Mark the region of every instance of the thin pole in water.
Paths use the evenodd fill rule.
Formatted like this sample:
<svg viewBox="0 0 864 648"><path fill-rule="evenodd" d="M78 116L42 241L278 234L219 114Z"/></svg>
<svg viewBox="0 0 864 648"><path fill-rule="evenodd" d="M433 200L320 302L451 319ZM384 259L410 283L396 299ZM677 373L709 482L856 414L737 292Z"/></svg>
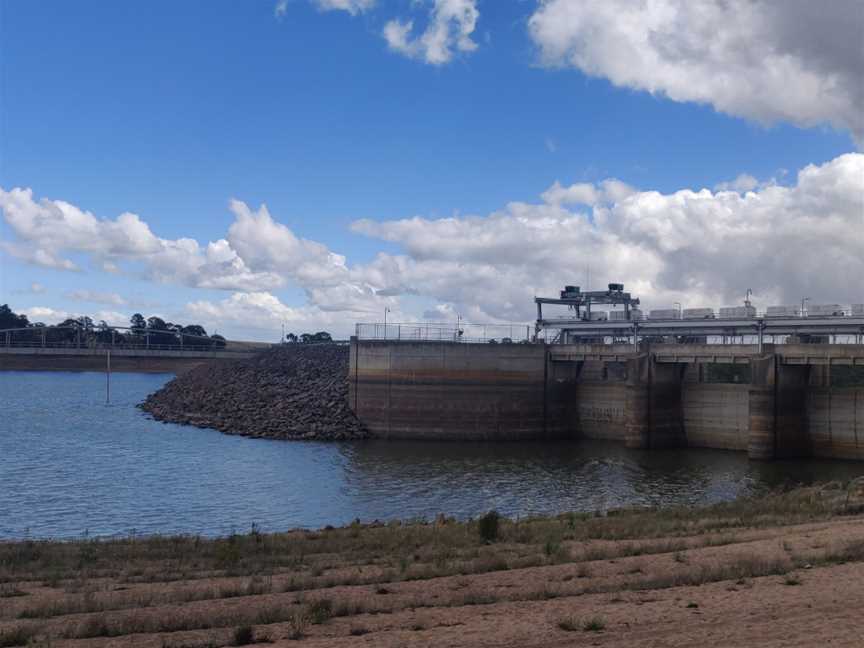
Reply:
<svg viewBox="0 0 864 648"><path fill-rule="evenodd" d="M111 353L110 348L107 352L106 361L106 404L110 403L110 385L111 363Z"/></svg>

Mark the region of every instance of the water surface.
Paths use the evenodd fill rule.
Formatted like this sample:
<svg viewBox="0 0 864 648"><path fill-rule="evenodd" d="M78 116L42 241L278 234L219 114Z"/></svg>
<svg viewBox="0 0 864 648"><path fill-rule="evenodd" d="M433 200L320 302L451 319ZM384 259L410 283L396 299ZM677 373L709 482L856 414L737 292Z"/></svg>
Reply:
<svg viewBox="0 0 864 648"><path fill-rule="evenodd" d="M155 422L134 406L172 377L167 374L112 374L110 404L106 403L104 373L0 372L0 538L43 537L63 538L123 534L181 533L224 534L248 530L253 522L266 530L343 524L355 520L431 518L439 512L464 518L494 509L511 516L578 510L589 511L625 505L665 505L715 502L765 490L786 482L805 483L833 479L847 479L864 474L864 464L820 461L750 463L745 454L711 450L634 451L615 443L589 441L546 443L453 443L376 441L340 443L274 441L228 436L215 431Z"/></svg>

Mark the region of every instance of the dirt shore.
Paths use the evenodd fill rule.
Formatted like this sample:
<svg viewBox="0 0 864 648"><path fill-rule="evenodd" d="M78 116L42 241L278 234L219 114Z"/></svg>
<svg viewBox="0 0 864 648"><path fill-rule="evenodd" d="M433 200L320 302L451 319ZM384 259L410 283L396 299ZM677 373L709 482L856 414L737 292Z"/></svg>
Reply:
<svg viewBox="0 0 864 648"><path fill-rule="evenodd" d="M0 544L0 645L201 647L268 643L275 646L499 646L515 648L549 646L693 646L708 641L714 646L864 646L864 494L860 481L847 487L835 484L699 509L627 510L604 516L569 515L516 521L500 520L497 533L482 538L479 521L461 523L441 518L433 523L352 525L345 528L263 534L254 529L246 534L212 540L190 537Z"/></svg>

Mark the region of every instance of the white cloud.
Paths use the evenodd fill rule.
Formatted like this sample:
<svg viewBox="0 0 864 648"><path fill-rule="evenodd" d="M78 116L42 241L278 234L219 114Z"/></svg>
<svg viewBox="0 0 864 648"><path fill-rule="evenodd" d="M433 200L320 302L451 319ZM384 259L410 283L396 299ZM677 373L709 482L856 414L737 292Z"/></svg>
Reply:
<svg viewBox="0 0 864 648"><path fill-rule="evenodd" d="M299 307L288 306L277 297L267 292L257 292L249 293L237 292L222 300L214 301L203 300L186 303L186 316L191 320L216 323L221 330L236 331L238 335L262 339L279 339L284 324L286 332L299 333L326 330L339 339L352 335L356 321L376 320L367 311L345 308L337 310L327 310L310 304ZM394 321L401 320L408 321L411 317L394 310Z"/></svg>
<svg viewBox="0 0 864 648"><path fill-rule="evenodd" d="M353 15L364 12L375 6L375 0L313 0L313 4L321 11L329 11L338 10L345 11Z"/></svg>
<svg viewBox="0 0 864 648"><path fill-rule="evenodd" d="M345 11L353 16L371 9L375 6L377 0L311 0L311 3L320 11ZM288 7L288 0L278 0L274 8L274 15L280 19L287 15Z"/></svg>
<svg viewBox="0 0 864 648"><path fill-rule="evenodd" d="M0 250L12 257L19 260L35 265L48 268L69 271L77 271L81 269L71 260L58 257L55 253L40 247L29 245L22 245L7 241L0 241Z"/></svg>
<svg viewBox="0 0 864 648"><path fill-rule="evenodd" d="M284 284L285 280L274 272L250 270L225 239L212 242L203 248L194 239L184 238L173 240L160 238L154 235L147 224L134 214L125 212L115 219L101 219L64 201L47 199L35 200L31 189L15 188L9 191L0 190L0 205L5 219L18 241L0 241L0 249L14 258L40 266L63 270L79 270L79 266L63 255L72 252L89 254L96 265L108 272L120 273L122 263L140 265L143 276L162 282L183 284L195 287L235 290L273 289ZM241 203L232 203L232 209L240 209ZM308 252L304 257L308 264L310 258Z"/></svg>
<svg viewBox="0 0 864 648"><path fill-rule="evenodd" d="M408 57L420 59L432 65L442 65L451 61L455 51L469 53L477 49L477 44L471 37L475 29L479 14L475 0L434 0L426 28L421 34L413 36L414 22L395 19L387 22L383 30L383 35L390 49Z"/></svg>
<svg viewBox="0 0 864 648"><path fill-rule="evenodd" d="M806 127L826 123L852 132L860 144L864 141L864 49L861 45L864 32L864 4L857 0L834 0L824 3L801 0L729 0L722 2L687 2L680 0L573 2L566 0L544 0L529 19L529 32L545 65L577 67L587 75L606 78L616 85L663 95L675 101L707 103L719 111L766 124L783 121Z"/></svg>
<svg viewBox="0 0 864 648"><path fill-rule="evenodd" d="M116 305L125 305L127 302L119 294L111 292L104 292L85 290L74 290L76 291L67 292L64 296L69 299L76 301L83 301L93 303Z"/></svg>
<svg viewBox="0 0 864 648"><path fill-rule="evenodd" d="M96 260L107 258L123 272L133 271L156 281L233 291L224 299L191 301L175 320L199 321L209 329L230 325L241 337L244 323L269 335L287 321L297 330L325 329L347 335L355 321L380 321L385 306L393 311L392 321L417 319L427 312L445 317L458 313L466 320L527 322L533 318L533 295L555 294L563 284L582 284L589 265L593 288L620 280L650 308L681 302L689 306L718 306L738 303L748 287L756 291L758 306L799 301L804 294L816 301L847 303L864 301L864 154L848 153L823 164L806 166L788 186L742 176L720 190L684 189L670 193L637 189L611 178L598 183L552 184L536 202L513 202L486 216L416 217L390 221L358 220L351 226L354 232L396 244L397 253L379 253L371 262L352 265L320 243L301 238L261 206L256 211L239 201L229 203L235 219L224 238L204 244L189 238L159 239L139 217L125 221L136 226L117 237L120 220L72 219L65 215L86 213L70 206L58 216L54 201L35 201L27 190L0 191L0 205L8 221L11 209L17 226L11 230L30 237L14 244L47 250L60 259L65 252L87 253ZM301 287L307 298L304 305L285 305L273 291L286 284ZM52 217L53 229L31 221ZM118 303L119 296L101 294L107 303ZM81 290L75 296L97 298L101 295ZM129 232L157 245L141 245ZM84 240L80 228L92 235Z"/></svg>
<svg viewBox="0 0 864 648"><path fill-rule="evenodd" d="M744 173L746 174L739 174L735 179L730 182L722 182L715 185L714 189L718 191L732 191L741 193L754 190L763 185L754 176Z"/></svg>
<svg viewBox="0 0 864 648"><path fill-rule="evenodd" d="M543 201L552 205L575 205L579 204L592 206L596 204L617 202L636 192L633 188L619 180L610 178L603 181L597 186L592 183L576 183L567 187L563 186L557 181L548 189L540 195Z"/></svg>
<svg viewBox="0 0 864 648"><path fill-rule="evenodd" d="M127 326L129 319L127 315L115 311L105 310L96 311L95 313L75 313L65 310L42 306L36 306L21 310L20 312L27 316L31 323L40 323L50 325L56 325L68 319L77 319L85 315L90 316L97 325L102 321L113 326Z"/></svg>
<svg viewBox="0 0 864 648"><path fill-rule="evenodd" d="M651 308L676 302L717 307L739 301L748 287L754 289L764 305L778 300L795 303L803 295L843 303L864 300L860 278L864 271L864 154L846 154L822 165L810 165L799 172L796 185L787 187L771 184L746 193L685 189L669 194L635 190L617 181L562 187L558 182L543 194L544 203L513 203L485 217L415 218L384 222L358 221L352 226L356 232L399 244L406 254L378 256L373 263L353 271L379 289L409 287L414 293L457 306L463 313L475 307L479 316L494 320L526 321L532 317L532 296L553 293L566 283L584 284L585 268L590 264L593 288L621 280ZM570 204L594 205L590 211L566 208Z"/></svg>
<svg viewBox="0 0 864 648"><path fill-rule="evenodd" d="M266 206L262 205L257 211L252 211L246 204L233 199L229 205L236 218L228 230L227 245L224 254L236 251L236 258L254 271L290 278L302 285L328 283L344 278L347 274L344 257L332 252L325 246L317 242L299 238L286 226L273 220Z"/></svg>

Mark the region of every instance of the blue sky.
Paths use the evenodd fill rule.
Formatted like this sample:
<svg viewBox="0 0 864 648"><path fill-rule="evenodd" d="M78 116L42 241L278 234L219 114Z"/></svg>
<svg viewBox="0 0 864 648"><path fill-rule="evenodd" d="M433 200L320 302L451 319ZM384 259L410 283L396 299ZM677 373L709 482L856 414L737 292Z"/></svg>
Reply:
<svg viewBox="0 0 864 648"><path fill-rule="evenodd" d="M765 184L795 187L798 171L856 152L855 127L843 113L794 117L800 101L788 98L790 119L765 118L761 107L724 109L723 100L672 100L675 89L650 93L563 57L549 61L549 44L528 22L545 7L529 1L466 3L478 12L468 36L475 48L463 51L451 43L450 60L438 64L397 51L382 35L388 20L412 20L415 35L436 19L434 2L378 2L350 13L305 0L292 0L280 14L274 1L105 3L6 0L0 3L0 102L0 189L32 188L33 200L63 201L106 220L131 211L160 239L193 238L203 245L223 238L236 217L227 207L233 197L255 210L265 202L273 221L343 257L353 276L316 283L270 261L242 257L248 268L279 273L282 283L243 290L204 288L199 280L154 279L145 257L39 240L10 225L7 205L0 238L19 247L0 256L0 301L35 314L145 311L221 327L241 337L265 337L286 317L300 327L338 327L345 320L368 319L388 304L407 320L462 311L497 321L525 319L518 294L501 294L512 307L499 311L482 306L463 289L422 288L418 279L401 296L375 296L391 289L361 270L383 253L415 263L453 260L448 252L427 249L390 230L364 235L351 225L361 219L394 225L419 215L431 234L449 217L476 216L494 230L489 215L516 201L533 205L556 180L563 186L615 178L636 190L670 196L682 189L713 191L744 173ZM224 313L225 301L239 293L269 296L280 305L245 323ZM79 267L78 272L44 266L22 252L44 245ZM541 287L571 283L572 272L592 256L590 246L578 252L584 260L550 270ZM363 295L364 306L309 296L312 289L341 290L344 284ZM644 288L660 302L688 288L651 280ZM726 297L728 288L705 286L704 280L688 286L708 299ZM776 281L763 287L766 298L784 299L795 290ZM108 258L121 272L105 272L99 265ZM597 204L574 212L592 219ZM832 297L854 301L859 296L843 293ZM457 21L449 21L450 29L468 29Z"/></svg>

